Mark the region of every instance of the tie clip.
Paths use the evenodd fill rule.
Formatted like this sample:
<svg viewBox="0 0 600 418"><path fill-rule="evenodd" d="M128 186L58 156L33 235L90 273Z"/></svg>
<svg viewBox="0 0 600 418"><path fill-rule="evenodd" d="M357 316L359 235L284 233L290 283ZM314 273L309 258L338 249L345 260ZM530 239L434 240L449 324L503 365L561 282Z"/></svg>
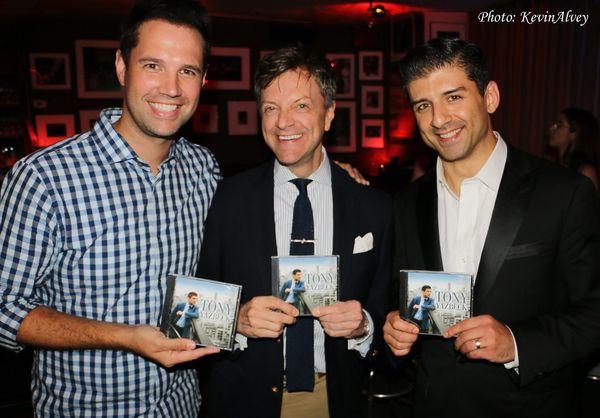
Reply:
<svg viewBox="0 0 600 418"><path fill-rule="evenodd" d="M290 242L293 243L299 243L303 244L307 243L311 243L315 244L316 242L316 240L314 239L306 239L302 238L304 239L291 239Z"/></svg>

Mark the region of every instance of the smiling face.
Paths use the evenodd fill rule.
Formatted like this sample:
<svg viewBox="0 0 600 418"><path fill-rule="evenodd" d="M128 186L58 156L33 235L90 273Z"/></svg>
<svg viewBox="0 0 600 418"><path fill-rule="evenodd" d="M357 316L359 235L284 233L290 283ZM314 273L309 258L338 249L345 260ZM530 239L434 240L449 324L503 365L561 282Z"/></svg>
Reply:
<svg viewBox="0 0 600 418"><path fill-rule="evenodd" d="M492 129L489 115L495 111L499 103L499 94L497 86L492 80L488 85L482 98L475 83L468 79L464 70L456 66L447 66L411 82L408 86L414 113L422 136L427 145L438 151L445 167L454 164L461 167L475 175L484 164L494 148L496 141Z"/></svg>
<svg viewBox="0 0 600 418"><path fill-rule="evenodd" d="M144 22L139 29L139 41L137 46L132 49L128 69L119 52L116 60L117 74L120 82L125 88L125 94L122 118L114 126L126 140L149 141L172 139L183 124L187 122L196 110L204 77L202 73L202 38L199 32L189 27L174 25L158 19Z"/></svg>
<svg viewBox="0 0 600 418"><path fill-rule="evenodd" d="M277 78L262 91L260 110L262 117L262 127L263 135L267 144L275 154L278 161L289 169L298 177L307 177L317 170L321 162L321 145L324 132L329 130L334 115L335 101L330 108L325 108L322 94L319 87L313 78L307 78L306 73L297 71L287 71Z"/></svg>

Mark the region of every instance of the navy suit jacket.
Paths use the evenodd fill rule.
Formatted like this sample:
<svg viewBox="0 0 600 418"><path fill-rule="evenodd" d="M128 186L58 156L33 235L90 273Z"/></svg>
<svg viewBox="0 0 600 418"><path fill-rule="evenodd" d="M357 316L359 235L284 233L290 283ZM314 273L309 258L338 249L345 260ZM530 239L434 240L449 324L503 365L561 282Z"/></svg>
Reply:
<svg viewBox="0 0 600 418"><path fill-rule="evenodd" d="M274 219L273 160L271 162L224 181L219 186L207 218L199 268L199 276L243 285L242 304L257 296L272 295L271 256L277 255ZM357 184L337 164L331 163L334 222L333 254L340 256L340 300L358 300L373 318L375 334L372 349L382 344L382 331L391 275L392 214L391 199L387 194L375 189ZM265 417L280 417L284 370L283 339L248 339L248 348L236 356L220 356L213 367L207 404L209 416L222 417L246 416ZM362 358L356 350L348 350L347 339L326 337L325 342L329 411L331 417L347 417L362 416L362 378L367 359ZM374 236L373 250L353 255L355 237L370 233Z"/></svg>
<svg viewBox="0 0 600 418"><path fill-rule="evenodd" d="M576 362L600 345L600 214L597 195L590 180L555 164L522 152L509 145L507 159L483 250L474 288L474 315L488 314L510 327L516 340L520 364L519 372L485 361L471 361L454 350L454 339L420 336L421 354L416 391L415 410L416 416L430 416L432 405L436 406L436 414L449 417L466 416L506 417L511 416L567 417L577 414ZM398 195L395 202L395 272L404 269L442 271L443 267L439 241L437 205L436 173L433 169Z"/></svg>
<svg viewBox="0 0 600 418"><path fill-rule="evenodd" d="M285 293L285 290L291 288L293 280L288 280L281 286L279 297L285 301L291 304L301 311L301 299L298 293L305 292L304 282L301 279L295 289L291 290L289 293Z"/></svg>
<svg viewBox="0 0 600 418"><path fill-rule="evenodd" d="M192 318L199 318L198 308L196 305L192 305L185 314L185 324L183 328L183 332L182 337L189 338L192 325ZM175 325L181 317L177 315L177 311L184 311L185 307L188 303L183 302L177 304L172 311L170 317L171 325Z"/></svg>
<svg viewBox="0 0 600 418"><path fill-rule="evenodd" d="M427 329L429 325L429 310L435 309L434 299L430 297L428 302L423 302L422 311L422 317L421 321L422 321L421 329ZM413 309L414 305L421 305L422 296L413 297L408 305L408 310L407 310L409 318L414 318L417 312L417 309Z"/></svg>

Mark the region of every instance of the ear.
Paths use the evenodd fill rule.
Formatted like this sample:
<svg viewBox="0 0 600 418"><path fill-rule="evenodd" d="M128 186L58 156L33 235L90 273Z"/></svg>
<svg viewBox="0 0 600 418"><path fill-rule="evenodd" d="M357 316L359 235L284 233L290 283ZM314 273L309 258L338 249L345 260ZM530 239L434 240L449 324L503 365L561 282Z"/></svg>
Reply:
<svg viewBox="0 0 600 418"><path fill-rule="evenodd" d="M490 81L487 86L484 95L484 99L486 106L487 112L492 115L498 107L500 102L500 97L499 90L497 85L494 81Z"/></svg>
<svg viewBox="0 0 600 418"><path fill-rule="evenodd" d="M125 63L120 48L116 53L116 58L115 62L116 72L118 79L121 85L124 86L125 84L126 65Z"/></svg>
<svg viewBox="0 0 600 418"><path fill-rule="evenodd" d="M202 77L202 82L201 87L204 87L206 80L208 69L208 64L207 66Z"/></svg>
<svg viewBox="0 0 600 418"><path fill-rule="evenodd" d="M324 131L329 131L330 129L331 123L335 116L335 113L336 101L332 101L332 102L331 106L327 109L326 108L325 123L325 127Z"/></svg>

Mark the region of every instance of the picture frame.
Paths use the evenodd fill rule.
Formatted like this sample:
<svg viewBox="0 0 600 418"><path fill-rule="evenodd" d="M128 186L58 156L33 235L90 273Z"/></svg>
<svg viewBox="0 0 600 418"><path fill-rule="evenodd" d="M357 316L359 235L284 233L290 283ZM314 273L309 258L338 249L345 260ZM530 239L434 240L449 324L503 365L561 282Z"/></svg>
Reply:
<svg viewBox="0 0 600 418"><path fill-rule="evenodd" d="M384 148L385 144L384 135L385 125L385 121L381 119L362 119L362 148L376 148L380 149Z"/></svg>
<svg viewBox="0 0 600 418"><path fill-rule="evenodd" d="M359 54L359 80L383 80L383 53L375 51L370 52L362 51Z"/></svg>
<svg viewBox="0 0 600 418"><path fill-rule="evenodd" d="M37 90L67 90L71 89L71 72L69 54L65 53L30 53L29 57L32 89Z"/></svg>
<svg viewBox="0 0 600 418"><path fill-rule="evenodd" d="M31 145L38 148L51 145L59 141L75 135L75 120L74 115L68 114L62 115L36 115L36 121L37 141Z"/></svg>
<svg viewBox="0 0 600 418"><path fill-rule="evenodd" d="M199 105L197 109L192 118L192 127L194 133L218 133L218 105Z"/></svg>
<svg viewBox="0 0 600 418"><path fill-rule="evenodd" d="M384 110L384 91L383 86L362 86L361 99L361 114L383 114Z"/></svg>
<svg viewBox="0 0 600 418"><path fill-rule="evenodd" d="M391 20L391 47L390 56L392 62L401 60L409 50L415 47L417 43L417 16L415 12L409 12L397 16L393 16Z"/></svg>
<svg viewBox="0 0 600 418"><path fill-rule="evenodd" d="M258 132L258 123L257 106L255 101L230 101L228 104L228 135L256 135Z"/></svg>
<svg viewBox="0 0 600 418"><path fill-rule="evenodd" d="M123 98L123 90L120 84L115 71L115 62L116 52L119 47L119 41L101 40L75 40L78 98L89 99L87 98L98 99Z"/></svg>
<svg viewBox="0 0 600 418"><path fill-rule="evenodd" d="M352 101L338 101L336 104L335 115L329 131L325 132L323 142L328 152L335 153L345 153L356 152L356 102Z"/></svg>
<svg viewBox="0 0 600 418"><path fill-rule="evenodd" d="M248 90L250 87L250 48L215 47L211 48L211 54L207 73L206 82L203 88L209 90Z"/></svg>
<svg viewBox="0 0 600 418"><path fill-rule="evenodd" d="M101 110L82 110L79 112L80 118L80 132L85 132L93 129L95 124L97 120L100 116Z"/></svg>
<svg viewBox="0 0 600 418"><path fill-rule="evenodd" d="M466 24L462 23L442 22L430 22L430 39L438 37L455 38L459 38L466 41Z"/></svg>
<svg viewBox="0 0 600 418"><path fill-rule="evenodd" d="M336 74L337 86L337 90L336 95L338 99L345 98L354 98L354 76L355 58L354 54L327 54L326 56L331 62Z"/></svg>

